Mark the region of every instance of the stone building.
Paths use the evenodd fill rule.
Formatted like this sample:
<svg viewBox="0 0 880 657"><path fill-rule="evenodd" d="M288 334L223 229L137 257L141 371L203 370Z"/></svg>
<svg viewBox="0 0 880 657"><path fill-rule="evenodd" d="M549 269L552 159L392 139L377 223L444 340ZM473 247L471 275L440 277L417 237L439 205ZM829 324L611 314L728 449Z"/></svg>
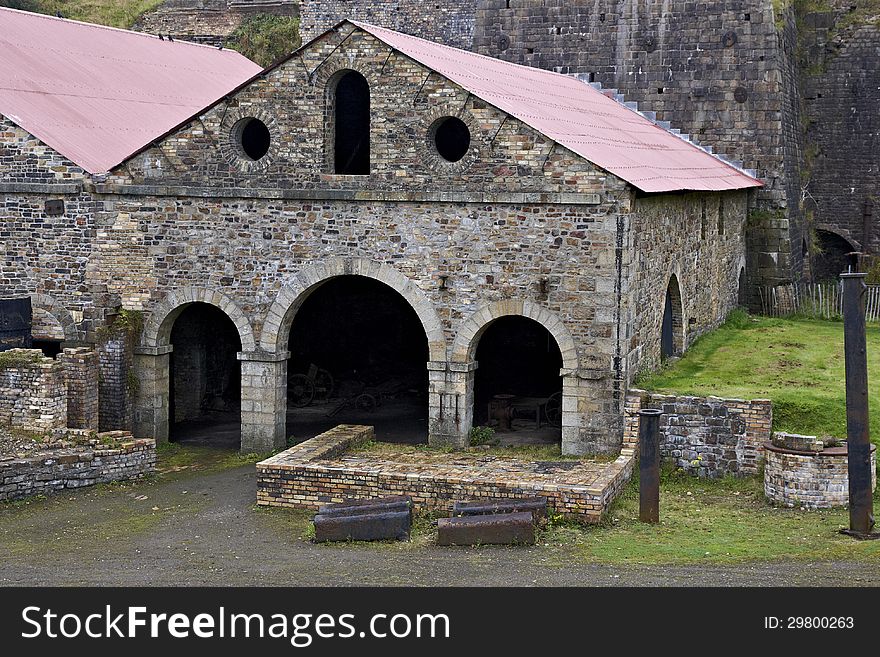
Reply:
<svg viewBox="0 0 880 657"><path fill-rule="evenodd" d="M185 116L158 111L167 124L159 132L138 134L139 146L112 158L103 149L102 127L90 121L89 139L64 141L31 120L58 125L50 110L1 106L0 186L5 227L0 297L31 296L37 314L54 317L68 341L100 341L101 329L116 310L141 311L146 321L130 350L132 423L136 435L165 440L174 424L203 419L212 409L235 413L243 451L281 448L303 411L288 407L293 377L314 365L331 370L337 379L358 379L381 398L382 386L392 380L415 401L413 438L463 446L493 396L506 392L537 399L561 392L561 442L564 453L614 453L622 442L625 391L637 374L682 351L697 335L716 326L740 300L745 275L748 198L762 183L577 78L486 57L360 23L343 21L268 70L225 78L228 84ZM21 30L100 30L65 21L0 10L0 18L28 16ZM100 115L112 144L136 118L105 105ZM158 43L150 37L113 30L111 39L128 54ZM204 46L176 43L174 70L190 63ZM217 75L235 62L220 59L202 63ZM185 96L185 85L167 96Z"/></svg>

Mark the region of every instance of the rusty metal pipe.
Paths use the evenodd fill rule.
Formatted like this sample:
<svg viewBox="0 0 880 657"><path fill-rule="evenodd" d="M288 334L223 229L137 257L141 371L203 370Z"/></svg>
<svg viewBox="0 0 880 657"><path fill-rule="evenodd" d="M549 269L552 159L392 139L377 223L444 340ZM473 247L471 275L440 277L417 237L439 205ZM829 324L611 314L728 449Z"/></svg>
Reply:
<svg viewBox="0 0 880 657"><path fill-rule="evenodd" d="M639 413L640 477L639 497L640 501L639 515L640 521L647 523L659 523L659 477L660 471L659 426L659 419L662 411L655 409L641 409Z"/></svg>
<svg viewBox="0 0 880 657"><path fill-rule="evenodd" d="M846 390L850 533L858 535L868 535L874 527L869 429L865 312L866 273L847 273L840 275L843 280Z"/></svg>

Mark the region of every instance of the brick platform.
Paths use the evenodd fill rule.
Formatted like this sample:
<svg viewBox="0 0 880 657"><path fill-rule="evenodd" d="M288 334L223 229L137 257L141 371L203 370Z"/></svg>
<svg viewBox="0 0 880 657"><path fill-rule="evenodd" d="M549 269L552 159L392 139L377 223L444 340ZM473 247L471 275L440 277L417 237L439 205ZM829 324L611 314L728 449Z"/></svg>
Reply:
<svg viewBox="0 0 880 657"><path fill-rule="evenodd" d="M328 502L339 502L346 498L360 498L390 495L410 495L417 510L451 511L454 500L545 496L554 512L585 522L597 522L631 476L634 462L632 450L625 450L614 462L581 461L535 462L477 452L411 451L402 446L400 452L391 451L378 454L350 451L373 438L373 427L354 425L340 425L332 430L304 442L257 464L258 481L257 500L258 505L297 508L313 510Z"/></svg>

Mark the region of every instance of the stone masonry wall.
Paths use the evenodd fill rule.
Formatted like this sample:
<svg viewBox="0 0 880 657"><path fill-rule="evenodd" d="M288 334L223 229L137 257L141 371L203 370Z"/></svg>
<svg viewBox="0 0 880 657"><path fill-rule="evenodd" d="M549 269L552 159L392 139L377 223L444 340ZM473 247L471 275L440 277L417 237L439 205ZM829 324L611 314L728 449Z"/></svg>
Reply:
<svg viewBox="0 0 880 657"><path fill-rule="evenodd" d="M460 48L470 50L473 42L478 0L438 0L428 3L394 0L373 0L369 2L354 0L301 0L301 35L304 43L317 36L343 19L351 19L385 27Z"/></svg>
<svg viewBox="0 0 880 657"><path fill-rule="evenodd" d="M3 358L0 362L0 425L26 431L41 432L67 426L67 393L63 363L42 356L40 350L14 349L3 352Z"/></svg>
<svg viewBox="0 0 880 657"><path fill-rule="evenodd" d="M797 89L792 61L794 32L786 28L787 21L793 26L793 12L777 17L769 0L714 0L696 3L690 0L576 0L550 3L543 0L482 0L478 8L474 47L479 52L519 63L562 72L584 74L608 88L618 88L628 101L634 101L716 151L743 161L748 169L755 169L767 185L756 193L757 207L782 219L774 224L762 225L752 250L762 255L749 264L749 280L754 284L770 284L800 275L800 248L793 249L792 240L800 237L799 187L793 177L797 171L798 103L786 96Z"/></svg>
<svg viewBox="0 0 880 657"><path fill-rule="evenodd" d="M807 210L813 214L813 224L819 228L832 230L850 240L855 248L874 254L880 252L880 232L877 228L880 206L876 188L880 169L880 119L877 112L880 94L880 4L874 0L827 0L811 5L816 9L801 16L800 49L805 133L805 194Z"/></svg>
<svg viewBox="0 0 880 657"><path fill-rule="evenodd" d="M661 457L672 460L676 466L701 477L720 477L730 474L738 476L757 474L763 455L765 442L770 439L772 422L772 403L768 400L743 400L667 395L632 389L627 394L624 445L637 450L639 439L639 409L644 408L657 408L663 411L660 421L661 445Z"/></svg>
<svg viewBox="0 0 880 657"><path fill-rule="evenodd" d="M681 318L676 317L674 342L676 353L682 353L697 336L718 326L738 304L738 286L740 270L745 266L745 232L747 196L743 191L724 194L691 194L642 197L635 200L632 224L624 250L631 262L627 309L632 349L627 355L628 385L642 371L654 370L660 363L661 328L667 289L674 276L681 296Z"/></svg>
<svg viewBox="0 0 880 657"><path fill-rule="evenodd" d="M67 390L67 428L99 430L99 389L100 369L98 353L91 347L65 348L57 359L63 364Z"/></svg>
<svg viewBox="0 0 880 657"><path fill-rule="evenodd" d="M156 462L155 441L150 439L127 439L121 435L114 435L115 439L122 442L118 447L98 448L87 448L83 447L54 450L26 458L0 457L0 501L12 500L35 495L41 495L114 481L138 479L154 471Z"/></svg>

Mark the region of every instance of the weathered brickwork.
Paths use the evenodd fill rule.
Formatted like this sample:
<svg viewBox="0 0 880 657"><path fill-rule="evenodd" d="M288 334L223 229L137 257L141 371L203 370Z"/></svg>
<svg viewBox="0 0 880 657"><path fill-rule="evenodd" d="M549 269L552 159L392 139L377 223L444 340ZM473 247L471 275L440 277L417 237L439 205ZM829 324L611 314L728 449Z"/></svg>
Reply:
<svg viewBox="0 0 880 657"><path fill-rule="evenodd" d="M67 390L67 423L68 428L99 430L99 386L100 370L98 353L91 347L66 348L58 357L64 368L64 373Z"/></svg>
<svg viewBox="0 0 880 657"><path fill-rule="evenodd" d="M410 495L416 510L451 511L455 500L511 498L545 496L553 512L584 522L599 522L603 513L617 496L632 474L633 454L628 449L612 463L580 464L554 475L546 468L540 475L534 472L534 464L496 457L475 457L469 466L464 455L455 459L455 464L449 464L449 454L421 455L417 458L358 456L347 456L345 452L372 439L372 427L341 425L257 464L258 480L257 503L264 506L276 506L314 510L327 503L340 502L347 498L365 498L389 495Z"/></svg>
<svg viewBox="0 0 880 657"><path fill-rule="evenodd" d="M128 434L121 432L112 432L107 434L98 434L98 440L113 441L118 444L111 447L97 445L50 450L26 458L0 457L0 501L13 500L35 495L41 495L114 481L140 479L155 470L156 458L155 441L151 439L134 439Z"/></svg>
<svg viewBox="0 0 880 657"><path fill-rule="evenodd" d="M375 0L368 2L353 0L304 0L300 2L301 20L301 33L304 43L344 19L357 20L448 44L459 48L471 50L479 0L436 0L429 4L395 0Z"/></svg>
<svg viewBox="0 0 880 657"><path fill-rule="evenodd" d="M0 294L28 294L73 336L97 341L98 328L117 306L144 311L148 322L133 355L120 340L101 345L100 428L133 428L138 436L168 439L171 328L186 304L207 303L223 310L237 327L240 339L242 450L265 451L285 444L287 347L295 311L315 286L338 275L360 275L385 283L407 300L420 319L429 345L429 434L431 441L465 445L472 422L476 347L484 327L501 316L522 315L541 323L556 340L562 355L562 442L565 453L616 452L622 443L624 391L637 369L657 364L663 301L673 270L681 288L683 344L717 324L736 301L739 267L744 257L745 193L638 196L631 187L366 34L349 26L322 39L105 176L89 177L77 199L98 209L81 222L66 216L31 238L46 195L32 193L26 221L15 194L5 195L3 211L21 225L7 249L10 275L0 280ZM330 93L341 70L359 70L370 84L370 174L358 176L332 174ZM461 166L440 168L427 135L433 120L444 115L460 116L471 129L471 147ZM270 130L269 154L257 161L243 159L233 141L238 120L259 117ZM717 209L724 204L724 234L718 230ZM73 258L77 266L39 267ZM711 230L700 234L703 205ZM76 227L77 241L66 237Z"/></svg>
<svg viewBox="0 0 880 657"><path fill-rule="evenodd" d="M624 445L637 450L639 441L639 410L643 408L657 408L663 411L660 421L661 453L663 458L671 459L677 467L702 477L721 477L728 474L740 476L757 474L764 455L764 443L770 438L772 422L772 403L768 400L753 400L749 401L718 398L666 395L633 389L627 393Z"/></svg>
<svg viewBox="0 0 880 657"><path fill-rule="evenodd" d="M98 344L97 350L99 358L100 374L99 399L99 427L101 431L130 430L133 423L132 381L136 378L132 368L133 354L126 337L114 336Z"/></svg>
<svg viewBox="0 0 880 657"><path fill-rule="evenodd" d="M0 425L26 431L40 432L67 426L67 392L64 367L60 362L44 357L39 350L13 349L3 353L4 360L0 361Z"/></svg>
<svg viewBox="0 0 880 657"><path fill-rule="evenodd" d="M809 451L789 449L767 442L765 446L764 489L769 501L785 506L818 509L849 505L848 457L846 446L825 448L817 451ZM871 447L872 490L876 488L876 446Z"/></svg>

